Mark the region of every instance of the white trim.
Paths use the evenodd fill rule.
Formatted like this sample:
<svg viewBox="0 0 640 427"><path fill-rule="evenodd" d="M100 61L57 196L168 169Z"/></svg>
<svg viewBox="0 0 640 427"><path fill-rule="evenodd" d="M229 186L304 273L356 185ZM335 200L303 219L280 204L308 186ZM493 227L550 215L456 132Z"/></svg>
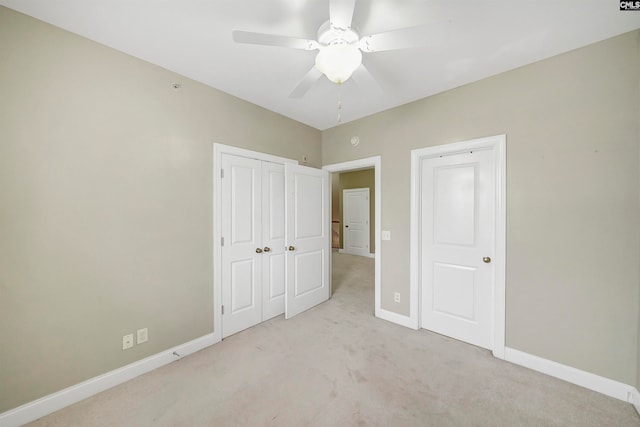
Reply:
<svg viewBox="0 0 640 427"><path fill-rule="evenodd" d="M222 222L221 218L222 206L221 156L223 154L228 154L281 164L289 163L298 164L298 161L231 146L217 143L213 143L213 303L214 334L219 342L222 338L222 319L221 308L222 304L221 275L221 254Z"/></svg>
<svg viewBox="0 0 640 427"><path fill-rule="evenodd" d="M632 404L638 409L640 402L638 399L638 391L632 386L575 368L517 350L512 348L506 347L504 353L504 360L551 376L560 379Z"/></svg>
<svg viewBox="0 0 640 427"><path fill-rule="evenodd" d="M215 344L219 341L214 334L209 334L172 348L87 380L0 414L0 426L5 427L20 426L66 407L160 367L180 359L183 357Z"/></svg>
<svg viewBox="0 0 640 427"><path fill-rule="evenodd" d="M504 355L506 344L506 231L506 206L507 202L506 181L506 135L500 135L495 137L496 141L494 148L496 171L496 206L495 213L496 217L495 238L495 253L494 304L493 329L494 327L492 354L497 358L504 359Z"/></svg>
<svg viewBox="0 0 640 427"><path fill-rule="evenodd" d="M636 411L640 416L640 393L637 388L633 388L632 392L632 402L631 402L636 410Z"/></svg>
<svg viewBox="0 0 640 427"><path fill-rule="evenodd" d="M410 317L406 316L393 312L381 308L376 311L376 317L402 326L416 330L415 325Z"/></svg>
<svg viewBox="0 0 640 427"><path fill-rule="evenodd" d="M420 222L418 201L420 196L420 161L424 158L446 155L480 149L492 149L495 156L496 191L495 257L495 277L493 293L494 308L493 319L493 337L492 350L494 357L504 359L505 337L505 324L506 232L506 134L413 150L411 152L410 249L410 321L414 329L420 328L420 259L419 226Z"/></svg>
<svg viewBox="0 0 640 427"><path fill-rule="evenodd" d="M233 146L218 143L214 143L214 159L217 154L229 154L264 161L281 164L289 163L298 164L300 163L296 160L254 151Z"/></svg>
<svg viewBox="0 0 640 427"><path fill-rule="evenodd" d="M381 256L382 258L381 237L381 226L382 222L381 209L381 156L374 156L366 158L323 166L323 169L331 173L351 171L373 167L374 171L375 189L374 188L375 202L374 210L375 214L375 247L376 251L373 255L375 262L374 272L375 316L389 320L382 312L380 294L381 296Z"/></svg>

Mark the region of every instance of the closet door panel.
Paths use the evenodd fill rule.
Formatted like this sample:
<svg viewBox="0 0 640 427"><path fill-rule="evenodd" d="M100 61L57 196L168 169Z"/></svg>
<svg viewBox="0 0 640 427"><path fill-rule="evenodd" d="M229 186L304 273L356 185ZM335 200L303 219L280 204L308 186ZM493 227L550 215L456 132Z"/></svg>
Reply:
<svg viewBox="0 0 640 427"><path fill-rule="evenodd" d="M278 164L263 161L262 166L262 212L263 270L262 274L263 282L263 321L284 313L285 281L285 257L284 252L285 240L285 198L284 165Z"/></svg>
<svg viewBox="0 0 640 427"><path fill-rule="evenodd" d="M222 231L224 242L222 249L222 300L224 309L222 323L222 336L226 337L256 324L262 321L262 282L263 268L262 243L262 166L259 160L224 154L222 158L223 175L222 188Z"/></svg>

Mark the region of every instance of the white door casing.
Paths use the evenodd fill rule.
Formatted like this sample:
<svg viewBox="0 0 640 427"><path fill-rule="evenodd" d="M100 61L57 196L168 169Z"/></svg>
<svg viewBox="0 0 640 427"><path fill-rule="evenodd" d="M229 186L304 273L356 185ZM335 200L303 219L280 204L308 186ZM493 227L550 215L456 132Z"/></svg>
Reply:
<svg viewBox="0 0 640 427"><path fill-rule="evenodd" d="M481 322L483 314L489 318L487 332L478 344L492 350L494 357L505 359L505 311L506 201L506 135L498 135L473 140L412 150L411 155L411 260L410 305L409 324L429 329L436 323L425 312L435 308L440 319L457 320L458 325L472 325L476 318ZM477 167L464 166L464 161L456 163L460 154L474 155L484 163L489 162L491 171L487 174L476 174ZM468 293L472 277L474 291L483 289L476 281L490 277L490 291L482 296ZM438 203L423 202L423 193L432 194L438 192L445 195ZM488 192L491 206L479 204L482 186L482 195ZM486 243L481 243L480 222L490 231L486 235ZM430 178L422 176L423 167L439 171ZM423 160L432 158L452 162L451 164L439 164ZM463 256L455 261L447 258L458 250ZM489 311L479 312L476 303L482 303L484 308L488 305ZM488 224L480 218L485 214L493 217ZM430 287L425 290L422 285L427 279L432 281ZM450 289L444 286L446 282L455 283ZM473 217L465 207L473 206ZM492 258L488 264L482 260L485 256ZM458 337L471 342L476 338ZM440 332L452 336L456 332L452 332ZM469 189L472 184L475 188L472 193ZM424 269L425 260L429 263ZM466 180L466 187L461 183Z"/></svg>
<svg viewBox="0 0 640 427"><path fill-rule="evenodd" d="M286 232L286 279L285 318L290 318L329 299L330 293L330 232L329 175L326 171L293 164L286 164L285 169L286 212L285 216Z"/></svg>
<svg viewBox="0 0 640 427"><path fill-rule="evenodd" d="M351 254L365 256L369 256L370 252L370 229L369 188L360 188L358 189L349 189L343 190L343 238L344 252Z"/></svg>
<svg viewBox="0 0 640 427"><path fill-rule="evenodd" d="M371 157L333 164L323 166L323 170L332 173L354 171L373 167L375 184L374 189L375 198L374 207L375 217L374 232L375 249L374 258L374 311L376 317L409 327L417 329L417 321L407 316L402 315L383 308L381 302L381 266L384 250L381 240L382 217L381 210L383 197L381 193L382 171L382 163L380 155Z"/></svg>
<svg viewBox="0 0 640 427"><path fill-rule="evenodd" d="M483 256L487 260L494 256L495 202L493 157L491 150L475 150L470 152L422 159L421 172L421 245L422 327L488 349L492 348L492 283L494 274L492 262L483 262Z"/></svg>
<svg viewBox="0 0 640 427"><path fill-rule="evenodd" d="M262 254L255 251L262 246L262 238L260 210L262 200L262 182L261 164L259 160L224 154L222 158L222 165L225 175L222 187L222 226L224 241L221 263L222 269L222 303L225 308L223 315L222 336L225 337L254 325L262 321Z"/></svg>
<svg viewBox="0 0 640 427"><path fill-rule="evenodd" d="M262 239L263 251L262 256L263 268L262 279L263 313L262 320L264 321L284 313L285 281L285 212L285 177L283 165L267 162L262 162Z"/></svg>

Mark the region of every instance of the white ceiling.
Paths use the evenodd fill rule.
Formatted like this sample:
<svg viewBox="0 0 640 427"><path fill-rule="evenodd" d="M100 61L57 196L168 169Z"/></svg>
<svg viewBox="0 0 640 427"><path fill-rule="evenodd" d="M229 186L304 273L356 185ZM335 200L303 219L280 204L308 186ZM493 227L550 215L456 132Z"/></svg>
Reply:
<svg viewBox="0 0 640 427"><path fill-rule="evenodd" d="M328 0L1 0L1 4L196 80L314 127L323 130L337 125L337 104L340 88L323 77L300 99L289 98L290 92L313 65L316 52L266 46L235 44L230 36L233 29L315 39L317 30L329 15ZM362 36L407 27L427 25L419 34L425 45L420 48L363 54L363 62L378 81L381 91L360 87L350 80L342 85L342 123L353 120L632 30L640 28L640 12L620 11L617 0L361 0L356 3L353 24Z"/></svg>

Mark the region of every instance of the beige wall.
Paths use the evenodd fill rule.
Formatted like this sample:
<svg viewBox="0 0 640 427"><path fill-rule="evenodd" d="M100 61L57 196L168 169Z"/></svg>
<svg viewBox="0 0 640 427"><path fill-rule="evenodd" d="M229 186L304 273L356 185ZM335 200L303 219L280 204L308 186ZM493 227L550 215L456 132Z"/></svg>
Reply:
<svg viewBox="0 0 640 427"><path fill-rule="evenodd" d="M160 68L0 7L0 280L0 412L206 334L213 332L212 261L212 142L218 142L300 160L303 153L310 155L310 166L320 166L320 132ZM149 342L122 352L122 336L144 326L149 328ZM178 92L169 85L176 80L183 84Z"/></svg>
<svg viewBox="0 0 640 427"><path fill-rule="evenodd" d="M380 155L382 164L382 229L391 231L392 240L382 242L381 307L407 316L410 298L402 298L402 303L393 303L393 292L409 295L410 150L497 134L507 134L507 234L506 343L510 347L632 385L637 379L640 224L639 191L639 154L640 80L639 30L322 132L324 165ZM355 148L346 143L356 134L362 142Z"/></svg>
<svg viewBox="0 0 640 427"><path fill-rule="evenodd" d="M341 230L340 237L340 248L344 248L343 238L344 234L343 207L343 190L361 188L369 188L370 233L370 253L375 253L375 172L373 168L359 171L339 173L338 196L338 218L340 221Z"/></svg>

